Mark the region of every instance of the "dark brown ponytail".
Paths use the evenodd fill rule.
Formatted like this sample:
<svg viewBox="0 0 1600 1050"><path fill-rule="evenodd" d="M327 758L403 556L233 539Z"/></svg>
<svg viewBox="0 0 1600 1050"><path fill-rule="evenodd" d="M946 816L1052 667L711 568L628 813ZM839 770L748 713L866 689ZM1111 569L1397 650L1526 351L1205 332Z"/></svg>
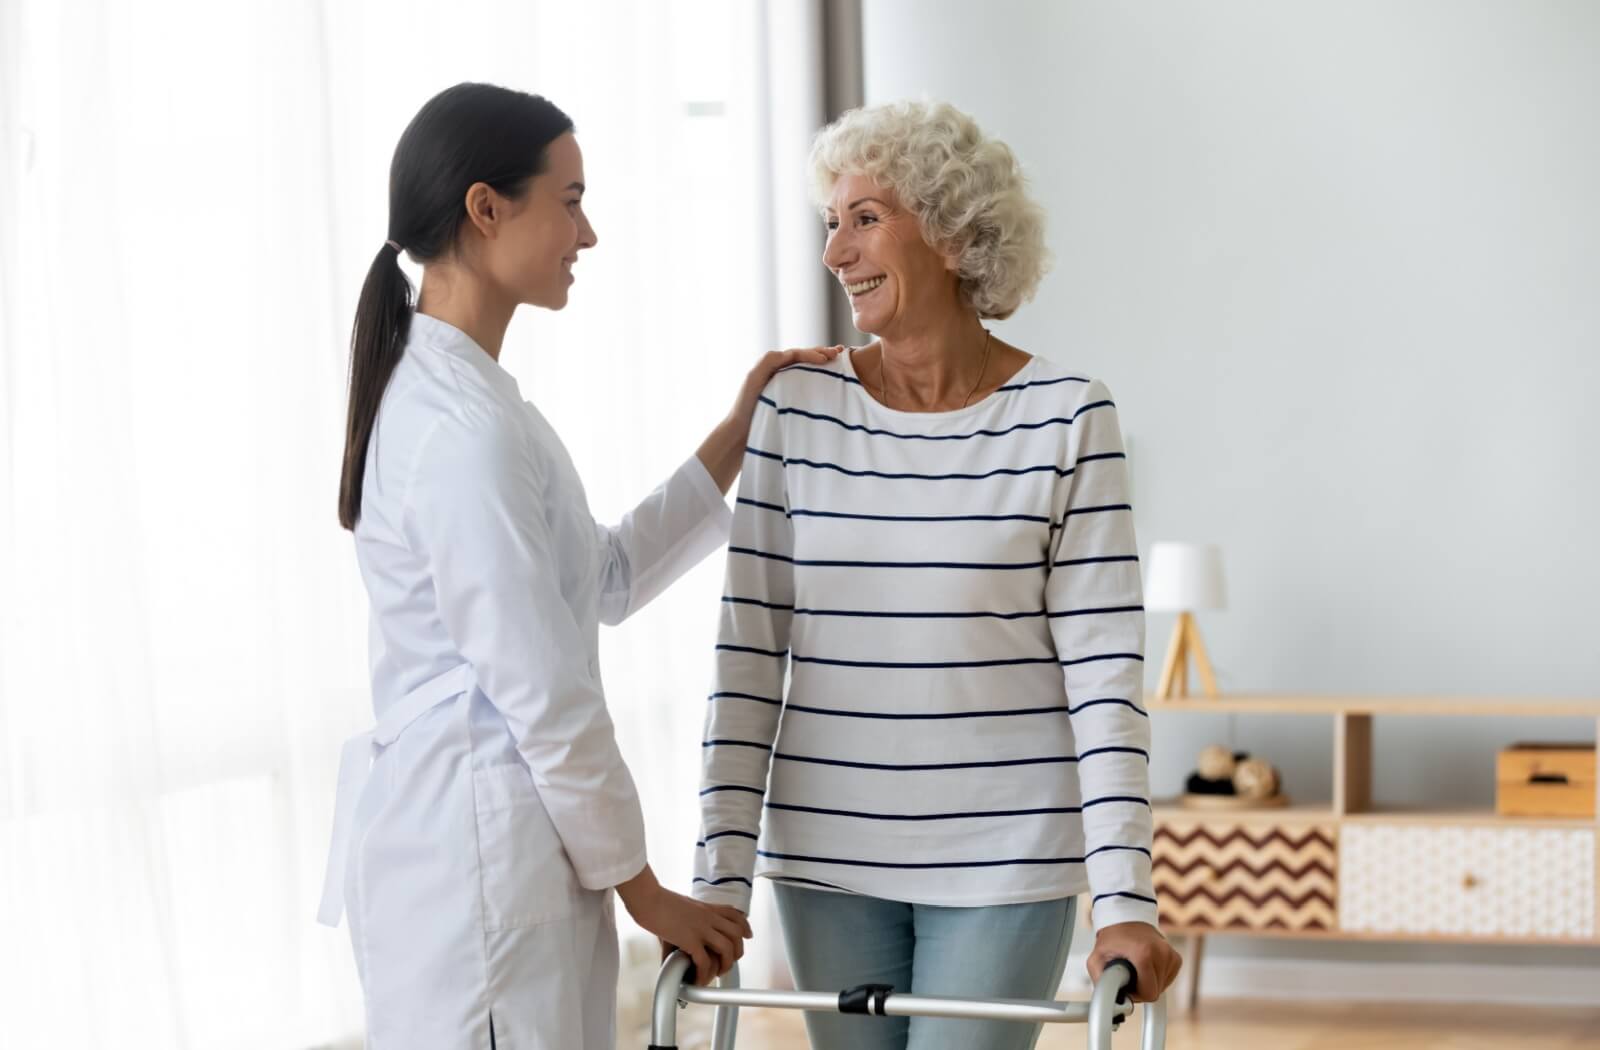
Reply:
<svg viewBox="0 0 1600 1050"><path fill-rule="evenodd" d="M399 265L397 250L385 243L371 264L361 291L352 333L346 439L339 494L339 521L344 528L353 530L359 518L365 465L371 433L383 394L402 354L409 326L413 301L412 285Z"/></svg>

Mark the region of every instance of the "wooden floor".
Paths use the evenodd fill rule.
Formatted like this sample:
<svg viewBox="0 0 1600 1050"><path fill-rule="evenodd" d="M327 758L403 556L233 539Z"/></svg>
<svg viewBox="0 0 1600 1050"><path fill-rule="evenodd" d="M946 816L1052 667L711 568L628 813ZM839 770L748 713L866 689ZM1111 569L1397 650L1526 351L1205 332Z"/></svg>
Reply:
<svg viewBox="0 0 1600 1050"><path fill-rule="evenodd" d="M1485 1006L1480 1004L1367 1004L1262 1002L1214 999L1192 1015L1174 1016L1169 1024L1167 1050L1581 1050L1600 1050L1600 1009ZM740 1020L739 1046L762 1050L808 1050L800 1015L786 1011L744 1011ZM1083 1028L1072 1024L1048 1027L1037 1050L1079 1050L1085 1045ZM1116 1050L1135 1050L1139 1046L1136 1024L1128 1024L1115 1039Z"/></svg>

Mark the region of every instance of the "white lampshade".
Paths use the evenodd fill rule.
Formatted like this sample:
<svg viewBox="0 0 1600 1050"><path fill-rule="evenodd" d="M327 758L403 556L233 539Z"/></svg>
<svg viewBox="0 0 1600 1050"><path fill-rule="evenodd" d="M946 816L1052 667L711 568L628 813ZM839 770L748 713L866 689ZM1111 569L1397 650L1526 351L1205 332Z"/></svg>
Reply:
<svg viewBox="0 0 1600 1050"><path fill-rule="evenodd" d="M1204 609L1225 609L1225 590L1220 551L1215 545L1175 542L1156 542L1152 546L1145 576L1146 610L1186 612Z"/></svg>

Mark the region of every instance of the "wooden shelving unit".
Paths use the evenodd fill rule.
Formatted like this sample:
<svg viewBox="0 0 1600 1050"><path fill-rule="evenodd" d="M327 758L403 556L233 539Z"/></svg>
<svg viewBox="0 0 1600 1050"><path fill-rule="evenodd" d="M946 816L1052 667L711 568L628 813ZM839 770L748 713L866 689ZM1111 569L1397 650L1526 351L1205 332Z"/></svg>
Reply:
<svg viewBox="0 0 1600 1050"><path fill-rule="evenodd" d="M1595 891L1600 884L1600 818L1507 817L1487 809L1390 806L1373 800L1374 742L1384 716L1440 718L1500 717L1593 719L1600 738L1600 699L1411 697L1237 696L1150 702L1151 715L1326 716L1332 720L1332 801L1272 809L1214 812L1155 804L1154 874L1164 931L1186 948L1185 1001L1195 1001L1205 936L1213 934L1341 940L1431 941L1457 943L1600 945ZM1535 726L1522 735L1538 737Z"/></svg>

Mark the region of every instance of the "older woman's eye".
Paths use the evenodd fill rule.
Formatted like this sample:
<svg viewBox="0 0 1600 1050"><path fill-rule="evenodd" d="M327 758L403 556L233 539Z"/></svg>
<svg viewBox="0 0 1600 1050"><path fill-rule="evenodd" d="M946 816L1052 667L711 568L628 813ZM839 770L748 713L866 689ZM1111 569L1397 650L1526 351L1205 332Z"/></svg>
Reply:
<svg viewBox="0 0 1600 1050"><path fill-rule="evenodd" d="M860 225L865 225L877 221L877 217L869 213L864 213L857 217Z"/></svg>
<svg viewBox="0 0 1600 1050"><path fill-rule="evenodd" d="M829 231L833 231L837 229L839 225L838 219L825 219L825 228Z"/></svg>

